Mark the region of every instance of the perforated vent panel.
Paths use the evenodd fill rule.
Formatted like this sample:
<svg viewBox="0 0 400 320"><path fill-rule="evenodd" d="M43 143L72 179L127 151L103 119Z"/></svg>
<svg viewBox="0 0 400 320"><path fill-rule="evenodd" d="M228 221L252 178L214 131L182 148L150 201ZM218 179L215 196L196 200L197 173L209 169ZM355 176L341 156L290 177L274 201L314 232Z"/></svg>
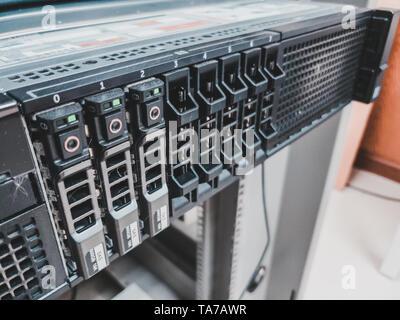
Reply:
<svg viewBox="0 0 400 320"><path fill-rule="evenodd" d="M357 71L366 31L366 25L359 22L357 28L345 30L339 27L317 37L305 36L288 43L282 49L282 67L286 74L281 86L275 116L275 125L279 135L278 142L285 140L291 135L329 111L333 108L350 101Z"/></svg>
<svg viewBox="0 0 400 320"><path fill-rule="evenodd" d="M22 83L31 80L35 80L46 77L56 76L60 76L65 73L68 73L81 68L80 66L73 63L69 63L61 65L55 65L50 67L32 71L26 73L20 74L16 74L8 77L8 79L14 82L18 83Z"/></svg>
<svg viewBox="0 0 400 320"><path fill-rule="evenodd" d="M0 299L18 299L39 298L43 293L41 286L41 280L44 275L40 271L44 266L49 264L46 258L46 253L43 247L40 234L37 228L35 219L31 218L23 224L15 224L6 233L0 233Z"/></svg>
<svg viewBox="0 0 400 320"><path fill-rule="evenodd" d="M57 245L48 214L44 205L31 211L21 215L0 225L0 300L15 299L38 299L42 297L47 293L51 291L51 288L43 288L42 281L48 285L49 283L45 277L50 274L43 269L44 266L52 266L53 274L56 286L62 284L65 280L65 273L62 266L62 262Z"/></svg>
<svg viewBox="0 0 400 320"><path fill-rule="evenodd" d="M250 32L259 31L271 24L276 23L281 20L271 22L266 22L245 26L235 27L202 34L175 39L169 41L157 42L144 46L139 47L135 46L131 49L128 45L126 49L120 51L116 51L87 59L76 60L72 63L59 64L22 73L12 74L6 78L14 83L30 85L42 81L54 79L59 77L78 73L114 64L125 61L132 60L145 56L157 54L166 51L183 49L183 48L211 41L220 40L225 38L238 36Z"/></svg>

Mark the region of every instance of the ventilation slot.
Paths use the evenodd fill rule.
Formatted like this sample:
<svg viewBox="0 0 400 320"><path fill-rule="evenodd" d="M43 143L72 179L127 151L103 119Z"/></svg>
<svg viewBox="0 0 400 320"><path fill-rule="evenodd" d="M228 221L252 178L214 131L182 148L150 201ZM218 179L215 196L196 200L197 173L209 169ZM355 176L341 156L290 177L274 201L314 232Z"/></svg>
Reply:
<svg viewBox="0 0 400 320"><path fill-rule="evenodd" d="M108 174L109 182L112 183L113 183L119 180L127 175L127 169L126 165L121 165L114 169L109 171Z"/></svg>
<svg viewBox="0 0 400 320"><path fill-rule="evenodd" d="M94 214L88 214L90 215L86 215L82 218L76 222L74 223L74 227L76 231L76 232L80 233L86 230L95 224L95 218Z"/></svg>
<svg viewBox="0 0 400 320"><path fill-rule="evenodd" d="M159 179L155 179L154 181L147 182L146 184L146 188L148 193L151 194L160 189L161 189L162 185L162 180L160 177Z"/></svg>
<svg viewBox="0 0 400 320"><path fill-rule="evenodd" d="M67 193L68 201L71 205L72 204L76 202L85 198L88 198L90 195L90 189L88 184L86 184L80 187Z"/></svg>
<svg viewBox="0 0 400 320"><path fill-rule="evenodd" d="M129 204L131 203L131 198L130 194L126 194L121 196L115 200L114 200L112 204L114 209L115 210L117 211L123 208Z"/></svg>
<svg viewBox="0 0 400 320"><path fill-rule="evenodd" d="M70 188L75 185L79 184L82 182L87 180L87 175L85 171L83 171L72 175L69 177L65 178L64 183L66 188Z"/></svg>
<svg viewBox="0 0 400 320"><path fill-rule="evenodd" d="M71 214L73 219L76 220L80 218L81 216L85 215L89 212L93 210L93 207L90 200L86 200L86 201L75 206L71 208Z"/></svg>
<svg viewBox="0 0 400 320"><path fill-rule="evenodd" d="M106 160L107 169L115 166L118 164L120 164L125 161L125 157L124 153L120 153L113 156L112 156Z"/></svg>
<svg viewBox="0 0 400 320"><path fill-rule="evenodd" d="M151 180L155 178L160 176L162 171L161 170L161 165L156 165L150 168L146 171L146 180Z"/></svg>

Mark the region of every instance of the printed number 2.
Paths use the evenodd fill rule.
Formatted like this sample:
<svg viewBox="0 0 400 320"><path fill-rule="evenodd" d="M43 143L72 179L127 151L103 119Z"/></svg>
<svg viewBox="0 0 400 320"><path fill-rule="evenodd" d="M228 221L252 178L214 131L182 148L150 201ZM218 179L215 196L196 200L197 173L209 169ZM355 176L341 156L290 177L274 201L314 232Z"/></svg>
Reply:
<svg viewBox="0 0 400 320"><path fill-rule="evenodd" d="M145 77L145 72L146 71L142 70L140 72L140 77L143 78Z"/></svg>

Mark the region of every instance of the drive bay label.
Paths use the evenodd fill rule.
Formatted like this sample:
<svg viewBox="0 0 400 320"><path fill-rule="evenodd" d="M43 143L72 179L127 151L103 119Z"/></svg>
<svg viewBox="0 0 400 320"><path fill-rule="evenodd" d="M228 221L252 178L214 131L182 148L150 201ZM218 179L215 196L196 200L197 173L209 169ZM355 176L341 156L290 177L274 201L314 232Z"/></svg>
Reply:
<svg viewBox="0 0 400 320"><path fill-rule="evenodd" d="M137 220L126 227L123 231L124 247L126 251L127 251L139 245L140 241L140 237L138 224Z"/></svg>
<svg viewBox="0 0 400 320"><path fill-rule="evenodd" d="M169 219L167 206L166 205L156 210L153 214L153 219L154 233L157 233L163 230L169 226Z"/></svg>
<svg viewBox="0 0 400 320"><path fill-rule="evenodd" d="M89 250L89 251L86 255L86 260L89 270L88 270L90 275L92 275L100 271L106 267L107 263L104 249L103 244L100 243L100 244Z"/></svg>

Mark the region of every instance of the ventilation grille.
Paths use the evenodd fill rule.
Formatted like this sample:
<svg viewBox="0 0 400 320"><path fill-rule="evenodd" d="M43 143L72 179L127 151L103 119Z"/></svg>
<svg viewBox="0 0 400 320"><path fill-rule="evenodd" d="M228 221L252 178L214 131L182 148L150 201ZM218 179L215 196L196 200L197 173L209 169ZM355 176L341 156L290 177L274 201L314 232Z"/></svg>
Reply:
<svg viewBox="0 0 400 320"><path fill-rule="evenodd" d="M36 299L43 295L44 291L41 287L41 281L45 274L41 274L41 270L44 266L49 264L46 255L34 217L24 223L15 224L5 232L0 233L0 300L13 299Z"/></svg>
<svg viewBox="0 0 400 320"><path fill-rule="evenodd" d="M133 184L130 180L132 175L131 168L131 164L130 155L129 151L124 151L113 155L105 161L105 171L103 174L105 182L105 187L109 190L105 191L108 193L109 197L108 201L110 202L109 207L116 211L121 209L130 204L132 200L130 195L134 194L133 188Z"/></svg>
<svg viewBox="0 0 400 320"><path fill-rule="evenodd" d="M290 43L283 51L282 67L286 74L281 86L278 106L276 112L276 125L279 135L279 141L283 141L291 135L333 108L350 101L366 31L366 26L359 23L358 29L341 30L320 37L301 42Z"/></svg>
<svg viewBox="0 0 400 320"><path fill-rule="evenodd" d="M41 81L54 79L64 75L69 75L105 66L143 56L155 54L168 50L177 50L189 46L211 41L219 40L231 36L237 36L244 33L257 30L261 30L268 25L277 23L278 21L272 22L265 22L247 26L236 27L199 35L195 36L186 37L174 40L156 43L146 46L119 51L104 55L82 60L77 60L72 63L59 64L44 68L22 73L14 74L6 78L12 82L20 84L29 85Z"/></svg>

